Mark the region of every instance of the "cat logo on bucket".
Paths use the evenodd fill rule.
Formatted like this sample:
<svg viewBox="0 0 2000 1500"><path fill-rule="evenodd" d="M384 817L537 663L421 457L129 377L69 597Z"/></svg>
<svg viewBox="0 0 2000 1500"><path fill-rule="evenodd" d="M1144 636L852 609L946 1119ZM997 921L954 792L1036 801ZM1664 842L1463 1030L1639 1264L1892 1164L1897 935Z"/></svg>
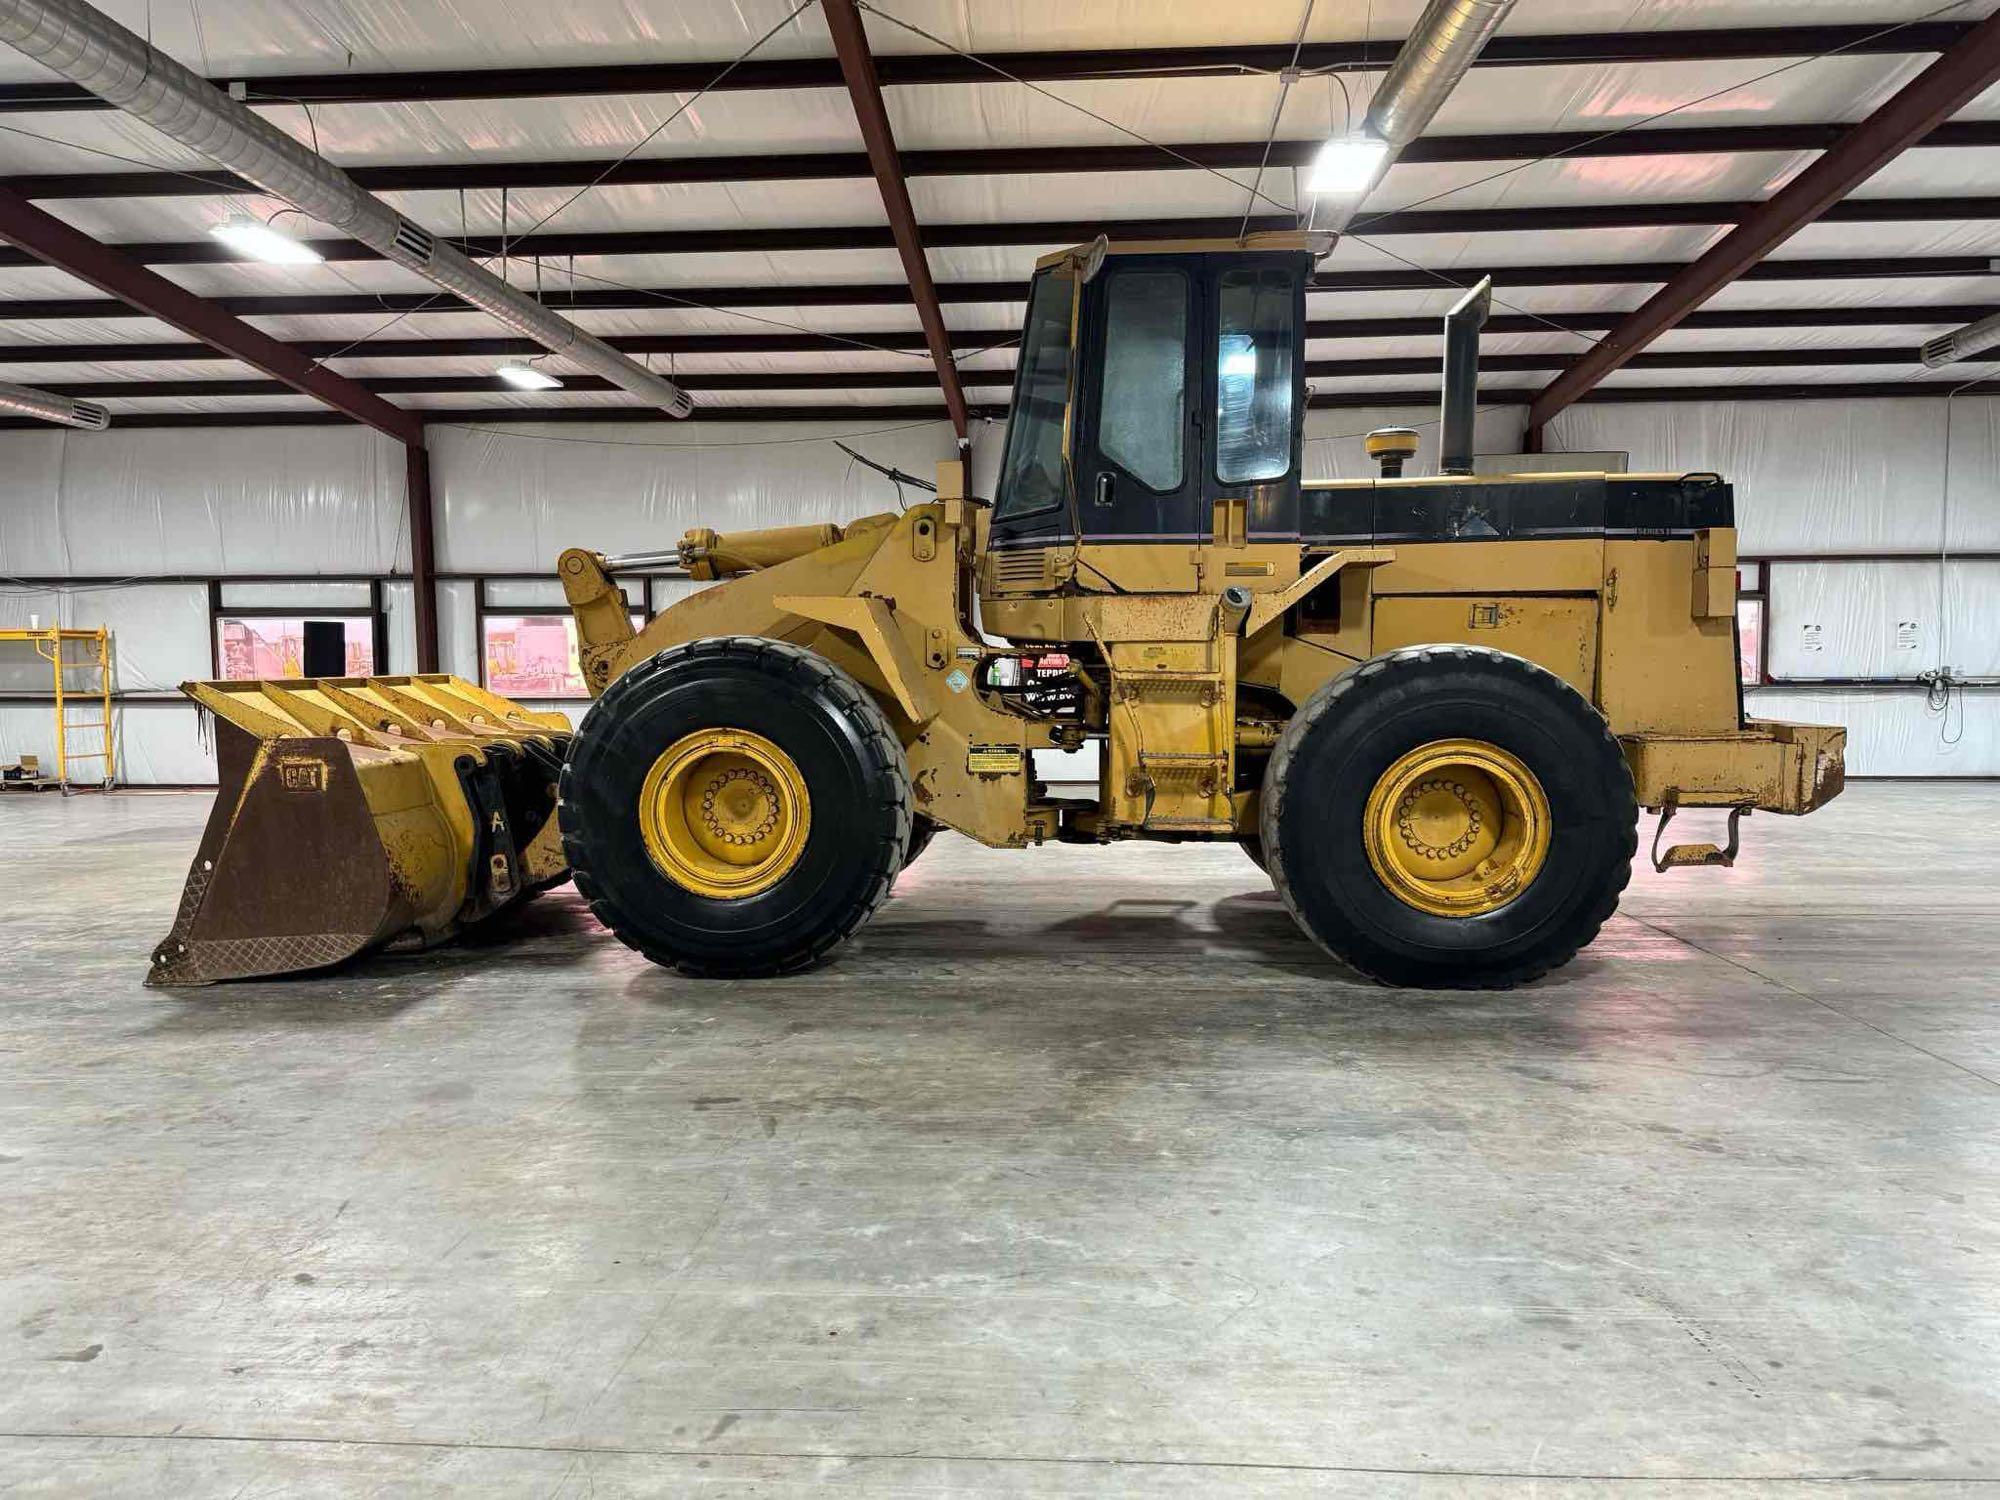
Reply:
<svg viewBox="0 0 2000 1500"><path fill-rule="evenodd" d="M277 761L279 784L285 792L308 794L322 794L326 791L328 767L323 760L285 757Z"/></svg>

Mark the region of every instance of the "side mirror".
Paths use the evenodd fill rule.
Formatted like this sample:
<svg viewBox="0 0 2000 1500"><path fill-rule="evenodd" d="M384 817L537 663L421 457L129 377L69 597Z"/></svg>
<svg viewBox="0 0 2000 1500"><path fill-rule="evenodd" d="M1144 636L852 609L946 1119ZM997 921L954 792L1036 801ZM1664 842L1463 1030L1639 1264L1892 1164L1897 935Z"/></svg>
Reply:
<svg viewBox="0 0 2000 1500"><path fill-rule="evenodd" d="M1091 282L1101 270L1108 251L1108 238L1106 234L1100 233L1086 250L1081 253L1076 275L1079 285Z"/></svg>

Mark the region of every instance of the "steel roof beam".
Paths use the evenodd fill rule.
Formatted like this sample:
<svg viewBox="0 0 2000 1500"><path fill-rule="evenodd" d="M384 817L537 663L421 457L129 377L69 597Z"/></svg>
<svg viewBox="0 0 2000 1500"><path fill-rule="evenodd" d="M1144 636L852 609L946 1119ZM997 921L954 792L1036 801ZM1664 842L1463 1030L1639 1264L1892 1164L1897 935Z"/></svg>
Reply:
<svg viewBox="0 0 2000 1500"><path fill-rule="evenodd" d="M874 175L865 152L783 152L655 158L499 161L345 167L356 183L373 192L447 191L858 179ZM1827 150L1846 133L1847 125L1805 123L1583 132L1508 133L1420 137L1401 153L1402 163L1464 163L1533 160L1547 157L1600 158ZM1276 141L1267 149L1262 141L1169 144L1173 157L1148 144L903 151L899 155L906 178L1192 170L1278 169L1304 167L1324 143L1315 139ZM130 171L20 175L0 181L25 197L41 201L151 197L269 196L252 183L223 171ZM2000 122L1972 121L1943 123L1916 144L1926 147L2000 147Z"/></svg>
<svg viewBox="0 0 2000 1500"><path fill-rule="evenodd" d="M795 285L764 283L754 286L606 289L564 292L549 300L561 310L658 311L794 306L835 307L908 305L908 288L900 283ZM1902 280L1979 277L2000 272L2000 256L1961 256L1785 259L1762 262L1739 279L1755 281ZM236 315L271 317L464 313L466 304L424 293L255 295L208 298L212 305ZM1683 268L1682 262L1603 263L1572 262L1559 265L1502 267L1491 270L1497 287L1662 284ZM0 299L0 321L120 320L144 315L115 299ZM1448 291L1454 286L1442 276L1406 266L1373 271L1323 272L1309 287L1316 294L1374 291ZM936 283L940 302L947 304L1000 305L1021 303L1026 293L1023 280ZM1769 316L1839 317L1867 309L1789 309ZM846 337L877 341L879 334L853 334Z"/></svg>
<svg viewBox="0 0 2000 1500"><path fill-rule="evenodd" d="M1758 201L1394 211L1357 220L1348 237L1484 233L1528 233L1597 228L1708 227L1741 223L1765 207ZM893 228L881 225L543 233L509 241L508 254L517 259L631 255L759 253L897 248ZM928 247L1057 246L1086 242L1102 231L1123 239L1235 238L1243 222L1239 216L1220 217L931 224L922 231ZM1838 222L1923 222L2000 220L2000 195L1853 199L1835 204L1819 217ZM215 240L120 243L117 250L148 265L245 264L240 256ZM379 259L374 252L352 240L334 239L307 242L328 260L349 262ZM477 236L460 243L471 256L493 258L502 253L498 238ZM1290 214L1252 216L1249 230L1288 230L1295 226ZM0 251L0 267L34 264L33 256ZM565 292L548 298L552 307L566 309L569 299Z"/></svg>
<svg viewBox="0 0 2000 1500"><path fill-rule="evenodd" d="M1910 349L1865 346L1854 348L1823 348L1673 351L1642 355L1630 363L1632 369L1699 369L1870 366L1917 366ZM923 389L935 378L925 369L825 370L690 373L682 383L690 390L743 392L801 390ZM91 380L72 382L38 382L38 389L70 399L207 399L285 394L290 387L275 380L240 378L172 380ZM358 385L377 394L506 393L515 389L495 376L483 374L438 374L355 378ZM1386 375L1436 375L1442 370L1439 357L1423 356L1307 360L1307 379L1353 378ZM1487 354L1480 367L1491 372L1534 372L1567 369L1577 358L1564 350L1517 354ZM960 372L964 385L1010 387L1012 367ZM565 375L563 389L572 392L607 392L619 389L600 376Z"/></svg>
<svg viewBox="0 0 2000 1500"><path fill-rule="evenodd" d="M923 334L900 330L822 335L804 332L765 334L674 334L611 336L606 341L624 353L689 355L749 353L856 354L871 348L899 352L926 349ZM1994 313L1992 304L1728 310L1692 315L1681 327L1714 330L1955 326L1978 321ZM493 336L438 339L382 339L354 349L352 340L295 341L290 347L309 358L328 359L350 352L354 359L503 358L534 354L540 347L527 340ZM188 362L217 358L212 347L200 343L135 342L80 344L0 344L0 367L20 364ZM1306 335L1312 341L1372 338L1431 339L1439 334L1439 318L1418 316L1311 320ZM1487 333L1533 335L1602 332L1616 325L1623 314L1609 311L1537 315L1501 314L1487 320ZM948 335L955 351L979 351L1012 346L1013 336L989 330L953 330Z"/></svg>
<svg viewBox="0 0 2000 1500"><path fill-rule="evenodd" d="M313 397L352 420L371 427L403 443L422 446L422 420L313 361L286 344L227 313L4 189L0 189L0 236L33 259L93 285L124 302L199 339L225 357L237 359L273 377L282 387Z"/></svg>
<svg viewBox="0 0 2000 1500"><path fill-rule="evenodd" d="M889 231L897 251L961 448L969 442L968 413L940 303L907 187L904 168L886 112L876 68L854 0L821 0L821 15L828 28L889 223Z"/></svg>
<svg viewBox="0 0 2000 1500"><path fill-rule="evenodd" d="M1652 342L1806 226L1820 219L1845 218L1867 202L1846 196L2000 79L2000 12L1972 28L1946 52L1770 198L1736 220L1736 227L1627 317L1589 353L1537 395L1530 412L1530 426L1537 438L1547 421L1633 359Z"/></svg>
<svg viewBox="0 0 2000 1500"><path fill-rule="evenodd" d="M1581 399L1584 404L1615 403L1864 399L1944 399L1969 388L1960 382L1933 379L1902 381L1653 387L1627 386L1599 387ZM655 408L610 405L426 409L421 413L428 425L484 425L661 422L673 420ZM690 421L805 421L841 425L858 420L947 421L944 407L901 403L829 405L706 406ZM313 426L342 423L349 419L332 411L120 413L115 419L122 428L219 428ZM1313 393L1308 404L1315 409L1407 407L1416 409L1435 408L1437 396L1435 388ZM1532 400L1532 390L1481 390L1478 399L1482 406L1524 406ZM967 408L974 421L1004 419L1006 406L979 404ZM0 430L37 429L46 425L29 418L0 418ZM1999 376L1971 388L2000 390Z"/></svg>
<svg viewBox="0 0 2000 1500"><path fill-rule="evenodd" d="M214 78L217 87L243 82L251 103L368 104L456 99L596 97L685 92L704 87L726 91L840 88L844 81L834 59L749 59L718 80L725 60L485 69L280 74L244 79ZM1535 35L1495 37L1475 67L1698 61L1810 56L1837 50L1855 54L1892 55L1943 51L1969 30L1969 22L1921 22ZM1235 76L1246 72L1273 73L1294 64L1289 43L1166 48L1006 51L984 54L992 64L1028 81ZM884 86L995 82L997 73L954 53L878 56L877 73ZM1307 42L1296 62L1307 69L1386 70L1397 50L1390 42ZM103 101L63 82L0 85L0 112L103 109Z"/></svg>

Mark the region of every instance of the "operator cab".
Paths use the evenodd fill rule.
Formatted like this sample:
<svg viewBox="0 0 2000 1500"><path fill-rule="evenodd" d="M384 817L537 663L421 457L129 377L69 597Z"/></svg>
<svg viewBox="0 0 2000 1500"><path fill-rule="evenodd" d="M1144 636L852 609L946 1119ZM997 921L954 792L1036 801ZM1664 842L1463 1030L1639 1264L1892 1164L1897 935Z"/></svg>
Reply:
<svg viewBox="0 0 2000 1500"><path fill-rule="evenodd" d="M1297 537L1305 391L1303 349L1305 290L1314 257L1304 234L1269 234L1204 249L1170 242L1088 247L1043 258L1032 283L991 532L994 549L1039 547L1076 537L1109 542L1169 542L1204 538L1217 500L1247 499L1250 538L1276 540Z"/></svg>
<svg viewBox="0 0 2000 1500"><path fill-rule="evenodd" d="M1438 476L1407 477L1403 467L1417 446L1411 429L1384 429L1370 437L1368 452L1383 464L1382 478L1303 483L1305 300L1314 260L1314 236L1274 232L1236 241L1097 244L1044 257L1033 280L990 531L992 551L1002 554L1083 541L1092 544L1210 542L1220 501L1242 501L1247 542L1297 542L1308 547L1692 534L1697 529L1733 525L1733 492L1716 474L1609 475L1593 472L1474 477L1479 332L1491 299L1487 282L1473 288L1446 317Z"/></svg>

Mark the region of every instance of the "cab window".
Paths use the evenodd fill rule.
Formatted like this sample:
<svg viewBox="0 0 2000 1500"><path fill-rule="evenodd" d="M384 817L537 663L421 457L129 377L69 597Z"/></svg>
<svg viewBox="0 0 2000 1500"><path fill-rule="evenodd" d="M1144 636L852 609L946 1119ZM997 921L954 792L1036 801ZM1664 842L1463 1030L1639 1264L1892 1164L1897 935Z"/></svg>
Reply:
<svg viewBox="0 0 2000 1500"><path fill-rule="evenodd" d="M1105 329L1097 439L1100 454L1155 492L1178 490L1185 480L1185 379L1189 283L1179 270L1114 271L1106 280Z"/></svg>
<svg viewBox="0 0 2000 1500"><path fill-rule="evenodd" d="M1049 509L1063 503L1066 487L1063 446L1070 378L1072 305L1075 283L1070 277L1041 272L1032 287L996 500L995 520L1007 520Z"/></svg>
<svg viewBox="0 0 2000 1500"><path fill-rule="evenodd" d="M1216 478L1226 485L1284 478L1291 468L1295 343L1295 279L1291 270L1279 268L1244 268L1225 271L1219 279L1216 430Z"/></svg>

